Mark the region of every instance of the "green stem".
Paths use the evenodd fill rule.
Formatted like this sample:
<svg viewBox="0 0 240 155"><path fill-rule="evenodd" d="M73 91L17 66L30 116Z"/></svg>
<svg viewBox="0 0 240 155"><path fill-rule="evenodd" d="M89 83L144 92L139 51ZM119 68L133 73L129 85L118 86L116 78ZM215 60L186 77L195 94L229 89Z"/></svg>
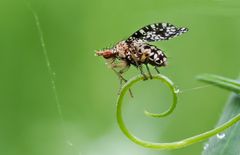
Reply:
<svg viewBox="0 0 240 155"><path fill-rule="evenodd" d="M198 135L184 139L179 141L166 143L156 143L143 140L140 139L132 134L127 128L123 120L122 113L122 109L123 99L126 93L132 85L136 84L138 82L143 80L143 76L135 76L124 85L117 100L117 120L120 128L125 135L132 141L137 144L147 148L162 149L175 149L185 147L192 144L205 140L217 134L230 127L240 120L240 114L239 114L231 119L220 126L216 128ZM161 117L166 116L173 112L174 108L176 107L177 99L177 95L178 91L174 86L170 79L165 76L159 74L157 75L153 75L153 79L159 80L165 84L169 87L172 93L173 97L173 102L169 109L165 112L158 114L151 113L149 112L145 112L145 115L146 114L153 117Z"/></svg>

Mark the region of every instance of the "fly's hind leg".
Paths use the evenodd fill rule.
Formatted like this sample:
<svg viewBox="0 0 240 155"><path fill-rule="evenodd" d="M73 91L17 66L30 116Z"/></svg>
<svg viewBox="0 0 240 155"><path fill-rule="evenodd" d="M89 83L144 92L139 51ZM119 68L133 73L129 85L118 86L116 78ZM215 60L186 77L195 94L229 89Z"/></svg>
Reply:
<svg viewBox="0 0 240 155"><path fill-rule="evenodd" d="M160 72L156 66L154 67L158 74L160 74Z"/></svg>
<svg viewBox="0 0 240 155"><path fill-rule="evenodd" d="M150 78L151 80L153 78L149 68L148 65L149 64L145 64L146 67Z"/></svg>
<svg viewBox="0 0 240 155"><path fill-rule="evenodd" d="M146 80L148 79L146 75L143 70L142 65L138 65L140 66L137 66L143 76L143 79Z"/></svg>

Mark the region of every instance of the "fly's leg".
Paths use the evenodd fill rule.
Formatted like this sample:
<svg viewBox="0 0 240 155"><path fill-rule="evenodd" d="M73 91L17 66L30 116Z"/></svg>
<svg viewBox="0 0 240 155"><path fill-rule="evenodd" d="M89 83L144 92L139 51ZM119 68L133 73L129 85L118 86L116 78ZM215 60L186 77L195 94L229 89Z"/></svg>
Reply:
<svg viewBox="0 0 240 155"><path fill-rule="evenodd" d="M120 79L120 85L118 93L119 96L120 94L120 92L123 85L122 80L123 82L123 79ZM134 97L132 92L130 88L129 90L129 93L132 98ZM125 78L124 81L126 84L127 80Z"/></svg>
<svg viewBox="0 0 240 155"><path fill-rule="evenodd" d="M128 70L130 66L127 62L123 61L121 61L121 62L116 64L116 63L113 62L111 65L111 69L116 73L119 78L120 79L124 81L126 84L127 80L121 75ZM123 68L119 70L120 71L115 70L115 68Z"/></svg>
<svg viewBox="0 0 240 155"><path fill-rule="evenodd" d="M116 74L119 78L120 80L120 87L118 93L119 94L121 90L123 84L123 80L126 84L127 80L121 75L128 70L130 66L126 61L121 61L121 62L116 64L115 62L114 64L114 60L111 64L111 68ZM133 94L130 88L129 90L130 96L133 97ZM122 68L122 69L118 71L113 68Z"/></svg>
<svg viewBox="0 0 240 155"><path fill-rule="evenodd" d="M148 79L144 72L143 71L141 64L140 66L137 60L137 57L132 53L131 52L131 57L132 57L137 67L140 71L143 76L144 80L147 80Z"/></svg>
<svg viewBox="0 0 240 155"><path fill-rule="evenodd" d="M146 66L150 79L152 79L153 78L149 68L147 64L144 65Z"/></svg>
<svg viewBox="0 0 240 155"><path fill-rule="evenodd" d="M119 71L120 72L116 71L113 67L112 70L116 73L119 78L120 82L120 87L119 88L118 95L119 95L122 88L123 82L123 80L126 84L127 80L121 75L123 74ZM130 95L133 99L133 94L130 88L129 90Z"/></svg>
<svg viewBox="0 0 240 155"><path fill-rule="evenodd" d="M156 73L160 74L160 72L156 66L153 68L158 72Z"/></svg>
<svg viewBox="0 0 240 155"><path fill-rule="evenodd" d="M140 71L143 76L143 79L146 80L148 79L146 75L143 71L142 65L139 65L138 67Z"/></svg>

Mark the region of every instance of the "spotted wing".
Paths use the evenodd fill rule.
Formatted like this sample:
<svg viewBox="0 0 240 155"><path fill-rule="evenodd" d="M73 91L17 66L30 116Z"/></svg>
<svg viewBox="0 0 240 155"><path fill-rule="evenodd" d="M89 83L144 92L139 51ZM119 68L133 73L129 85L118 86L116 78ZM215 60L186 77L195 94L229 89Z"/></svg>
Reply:
<svg viewBox="0 0 240 155"><path fill-rule="evenodd" d="M157 41L166 40L173 38L182 34L188 31L188 29L186 28L178 28L171 24L167 23L156 23L154 24L148 25L140 29L130 36L127 40L129 42L139 40L137 41L149 42L153 42Z"/></svg>

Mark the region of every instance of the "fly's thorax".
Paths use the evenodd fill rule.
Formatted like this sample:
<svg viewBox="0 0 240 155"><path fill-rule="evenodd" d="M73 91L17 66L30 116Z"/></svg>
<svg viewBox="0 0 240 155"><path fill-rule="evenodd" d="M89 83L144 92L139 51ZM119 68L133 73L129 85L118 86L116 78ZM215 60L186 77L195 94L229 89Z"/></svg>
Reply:
<svg viewBox="0 0 240 155"><path fill-rule="evenodd" d="M117 43L114 49L115 52L117 56L121 59L122 59L126 58L127 54L129 51L129 45L125 42L127 41L122 41L118 43Z"/></svg>
<svg viewBox="0 0 240 155"><path fill-rule="evenodd" d="M115 50L113 50L116 55L116 58L123 60L127 60L130 64L137 66L138 65L144 64L148 64L148 63L154 66L158 66L158 67L167 65L167 58L163 51L155 46L150 44L144 43L140 41L135 41L131 42L121 41L113 48Z"/></svg>

